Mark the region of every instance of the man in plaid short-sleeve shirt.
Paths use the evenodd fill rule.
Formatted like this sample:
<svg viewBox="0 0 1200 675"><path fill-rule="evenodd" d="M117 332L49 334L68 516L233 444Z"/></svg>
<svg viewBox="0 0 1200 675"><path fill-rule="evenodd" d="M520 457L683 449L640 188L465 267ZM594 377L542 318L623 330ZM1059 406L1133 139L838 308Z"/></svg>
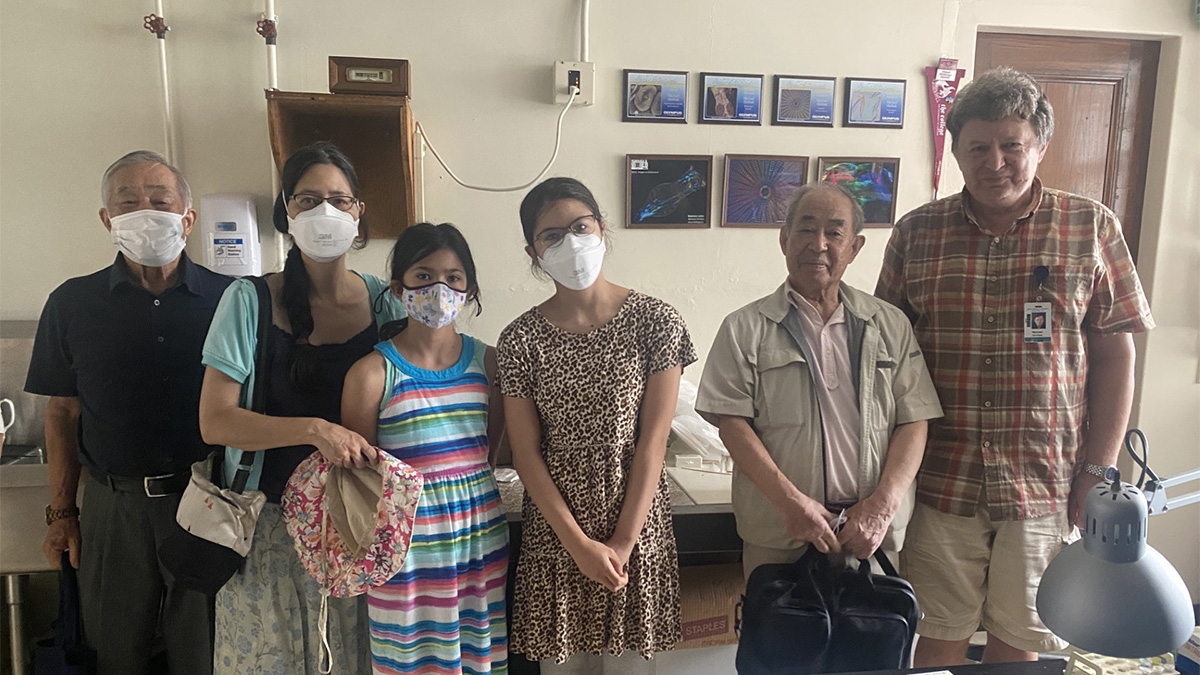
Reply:
<svg viewBox="0 0 1200 675"><path fill-rule="evenodd" d="M911 318L946 415L931 422L925 458L917 480L917 505L901 561L924 611L914 666L962 664L970 635L981 626L989 633L984 661L1033 660L1038 652L1066 647L1038 619L1035 602L1041 573L1082 522L1084 496L1116 461L1131 406L1134 383L1134 333L1153 328L1153 319L1114 213L1093 200L1042 186L1035 174L1053 130L1053 109L1031 77L1008 68L986 72L962 90L948 113L947 125L965 186L961 193L924 205L900 219L888 247L875 295L900 307Z"/></svg>

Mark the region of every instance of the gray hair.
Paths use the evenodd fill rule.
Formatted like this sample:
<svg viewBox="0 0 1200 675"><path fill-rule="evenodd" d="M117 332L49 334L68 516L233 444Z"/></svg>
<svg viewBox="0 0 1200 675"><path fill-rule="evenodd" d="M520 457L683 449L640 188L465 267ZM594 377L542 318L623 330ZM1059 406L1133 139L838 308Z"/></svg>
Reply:
<svg viewBox="0 0 1200 675"><path fill-rule="evenodd" d="M855 236L861 233L865 225L865 216L861 205L849 190L840 184L819 181L803 185L793 192L788 203L784 227L790 228L793 224L794 217L801 201L807 195L819 190L831 190L841 195L847 199L851 206L853 229Z"/></svg>
<svg viewBox="0 0 1200 675"><path fill-rule="evenodd" d="M996 121L1012 115L1029 121L1041 146L1045 146L1050 140L1054 130L1053 109L1042 89L1034 79L1027 74L1008 67L998 67L980 75L958 93L947 114L946 126L952 138L952 150L957 147L957 136L967 122L971 120Z"/></svg>
<svg viewBox="0 0 1200 675"><path fill-rule="evenodd" d="M103 203L107 206L112 190L111 180L113 175L122 169L135 164L147 163L161 165L170 170L176 179L177 189L186 209L190 209L192 205L191 189L181 171L171 164L161 155L155 152L146 150L139 150L128 153L109 166L102 178L101 189Z"/></svg>

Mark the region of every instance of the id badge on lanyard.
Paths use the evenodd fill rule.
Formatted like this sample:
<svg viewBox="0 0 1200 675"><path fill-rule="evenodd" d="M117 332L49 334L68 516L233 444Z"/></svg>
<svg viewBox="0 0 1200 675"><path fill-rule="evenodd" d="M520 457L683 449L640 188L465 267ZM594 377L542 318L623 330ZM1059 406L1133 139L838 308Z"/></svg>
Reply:
<svg viewBox="0 0 1200 675"><path fill-rule="evenodd" d="M1024 343L1048 343L1052 341L1051 331L1053 324L1051 303L1042 301L1042 293L1045 282L1049 275L1049 269L1045 266L1038 266L1034 271L1034 278L1038 285L1038 295L1035 302L1024 302L1023 321Z"/></svg>

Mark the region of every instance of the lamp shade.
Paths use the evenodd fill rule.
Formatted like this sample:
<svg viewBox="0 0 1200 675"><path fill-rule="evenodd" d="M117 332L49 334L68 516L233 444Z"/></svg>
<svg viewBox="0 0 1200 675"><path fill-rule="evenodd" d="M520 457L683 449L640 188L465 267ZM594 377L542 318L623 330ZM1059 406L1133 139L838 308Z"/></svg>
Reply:
<svg viewBox="0 0 1200 675"><path fill-rule="evenodd" d="M1042 620L1057 636L1088 652L1123 658L1151 657L1174 651L1187 641L1193 630L1194 617L1187 588L1179 574L1162 555L1146 544L1147 503L1140 490L1129 484L1119 482L1119 476L1111 482L1101 481L1087 495L1085 526L1081 540L1064 548L1051 562L1040 581L1036 605Z"/></svg>

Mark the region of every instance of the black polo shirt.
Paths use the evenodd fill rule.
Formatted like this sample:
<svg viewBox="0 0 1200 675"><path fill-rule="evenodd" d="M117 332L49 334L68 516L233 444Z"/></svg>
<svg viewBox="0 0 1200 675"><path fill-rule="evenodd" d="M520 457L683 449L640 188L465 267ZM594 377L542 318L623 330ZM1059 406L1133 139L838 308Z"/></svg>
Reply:
<svg viewBox="0 0 1200 675"><path fill-rule="evenodd" d="M233 279L192 263L184 253L180 261L180 283L157 297L144 289L130 273L121 253L111 266L90 275L67 280L49 296L40 319L25 388L31 394L80 398L80 460L89 470L117 476L138 477L182 472L213 449L202 442L198 421L198 407L204 368L201 363L202 346L221 295Z"/></svg>

